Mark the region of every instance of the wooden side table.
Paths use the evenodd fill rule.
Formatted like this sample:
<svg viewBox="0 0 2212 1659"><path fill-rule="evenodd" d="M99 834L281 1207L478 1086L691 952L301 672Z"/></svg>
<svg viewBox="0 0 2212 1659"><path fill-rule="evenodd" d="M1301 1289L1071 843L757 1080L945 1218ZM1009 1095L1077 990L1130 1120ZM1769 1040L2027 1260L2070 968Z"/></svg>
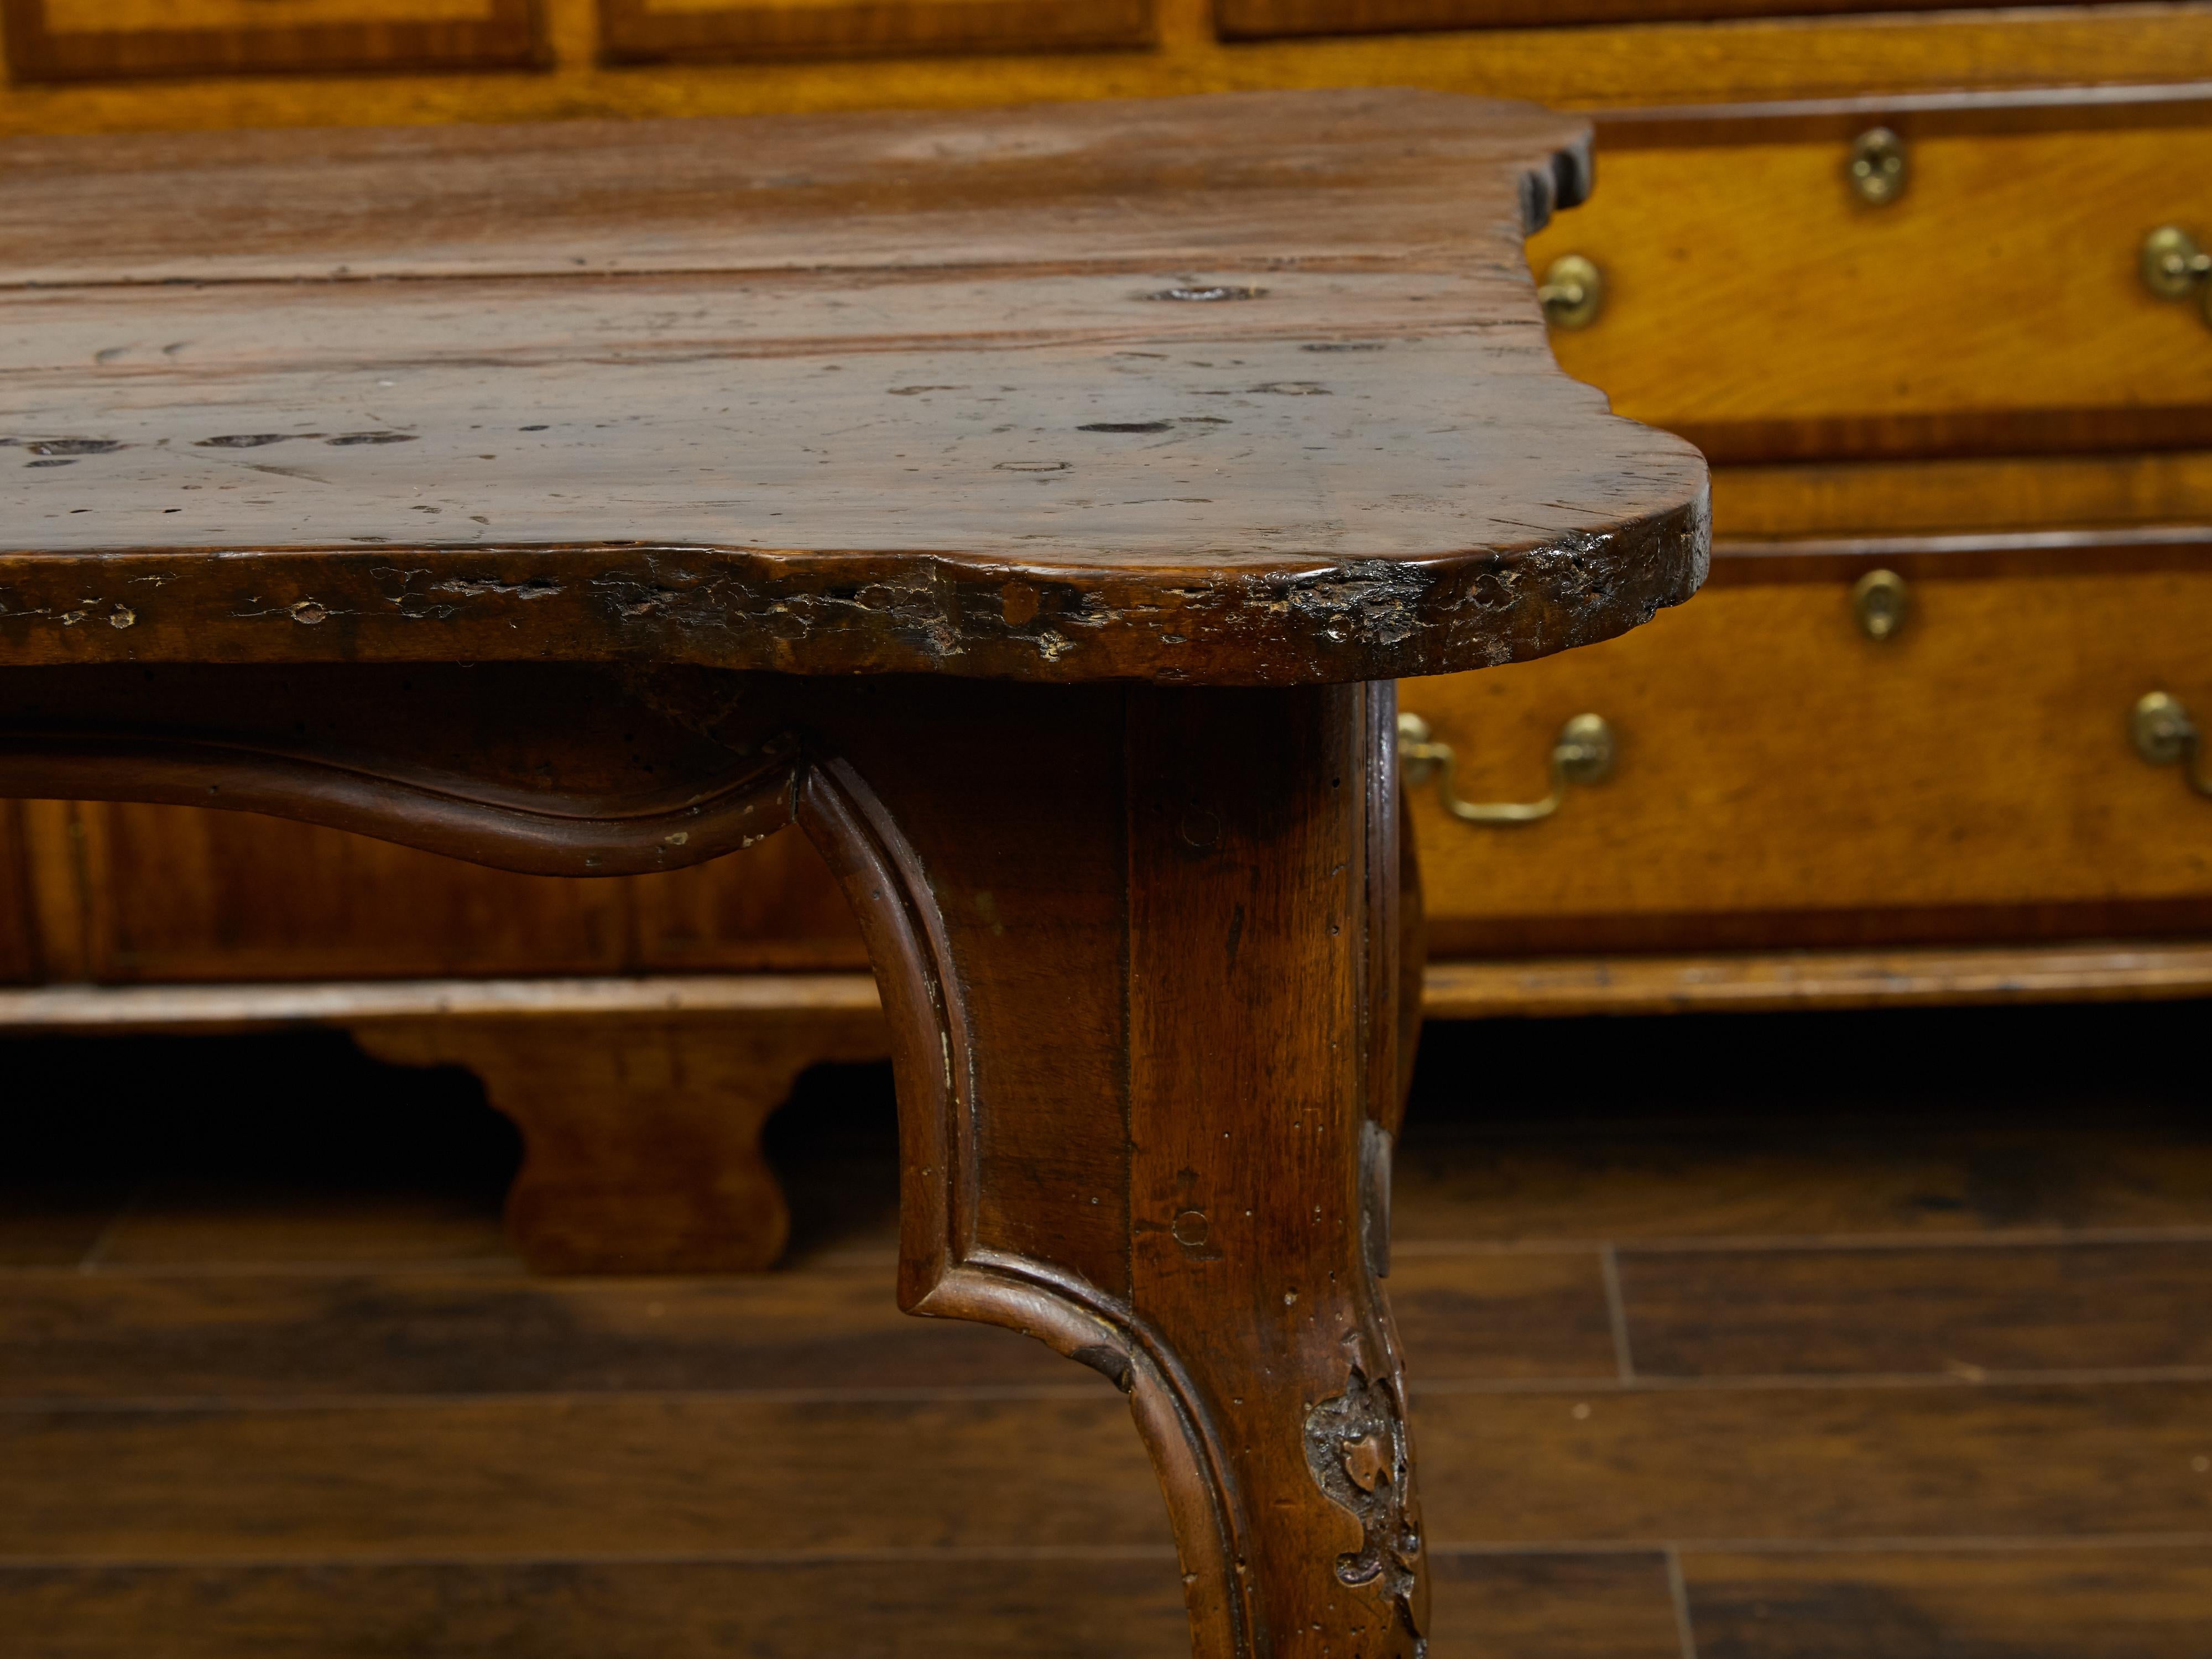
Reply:
<svg viewBox="0 0 2212 1659"><path fill-rule="evenodd" d="M611 876L708 860L796 819L834 865L866 934L893 1031L903 1133L902 1305L1016 1327L1105 1373L1126 1391L1169 1499L1200 1655L1417 1655L1426 1601L1404 1382L1384 1302L1389 1152L1419 951L1395 788L1393 678L1528 658L1618 633L1693 592L1706 562L1705 471L1686 445L1618 420L1552 365L1519 240L1589 180L1581 125L1528 107L1360 91L907 118L17 142L0 149L0 215L15 231L4 299L6 522L0 570L0 793L195 803L292 816L526 872Z"/></svg>

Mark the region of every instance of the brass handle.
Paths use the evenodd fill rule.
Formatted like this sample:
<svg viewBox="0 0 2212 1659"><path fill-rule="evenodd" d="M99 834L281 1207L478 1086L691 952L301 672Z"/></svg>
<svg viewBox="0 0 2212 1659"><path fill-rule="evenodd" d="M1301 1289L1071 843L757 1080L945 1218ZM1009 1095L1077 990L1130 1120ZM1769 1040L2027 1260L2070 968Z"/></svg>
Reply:
<svg viewBox="0 0 2212 1659"><path fill-rule="evenodd" d="M1549 325L1571 331L1586 328L1596 320L1605 304L1605 281L1602 271L1594 262L1581 254L1569 253L1553 260L1536 291Z"/></svg>
<svg viewBox="0 0 2212 1659"><path fill-rule="evenodd" d="M1852 145L1846 175L1854 194L1867 205L1880 207L1893 204L1904 193L1909 177L1907 155L1903 140L1892 129L1877 127L1860 134Z"/></svg>
<svg viewBox="0 0 2212 1659"><path fill-rule="evenodd" d="M1905 623L1910 606L1910 591L1905 580L1895 571L1881 568L1868 572L1856 582L1850 592L1854 616L1863 635L1875 642L1884 642L1894 637Z"/></svg>
<svg viewBox="0 0 2212 1659"><path fill-rule="evenodd" d="M2144 285L2156 298L2178 301L2197 297L2208 325L2212 325L2212 258L2187 232L2169 224L2155 228L2145 239L2139 254L2139 271Z"/></svg>
<svg viewBox="0 0 2212 1659"><path fill-rule="evenodd" d="M1551 790L1542 799L1528 802L1469 802L1460 798L1455 790L1456 754L1450 744L1434 740L1428 723L1419 715L1408 713L1398 716L1398 748L1407 783L1416 787L1434 775L1441 804L1455 817L1471 823L1503 826L1534 823L1552 816L1561 806L1569 783L1589 785L1604 781L1613 771L1616 753L1615 735L1608 721L1595 714L1577 714L1562 726L1550 752Z"/></svg>
<svg viewBox="0 0 2212 1659"><path fill-rule="evenodd" d="M2184 780L2195 793L2212 798L2212 777L2205 770L2201 734L2185 707L2168 693L2154 691L2139 699L2130 713L2130 729L2133 746L2144 762L2154 765L2182 765Z"/></svg>

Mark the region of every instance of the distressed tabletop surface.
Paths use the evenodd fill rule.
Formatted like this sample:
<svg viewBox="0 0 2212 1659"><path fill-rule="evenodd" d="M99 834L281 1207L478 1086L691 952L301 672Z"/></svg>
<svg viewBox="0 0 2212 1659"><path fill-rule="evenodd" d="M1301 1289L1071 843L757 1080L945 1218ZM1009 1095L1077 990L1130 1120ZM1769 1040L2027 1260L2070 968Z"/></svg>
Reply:
<svg viewBox="0 0 2212 1659"><path fill-rule="evenodd" d="M1705 468L1684 443L1620 419L1553 366L1521 247L1524 235L1589 187L1587 129L1537 108L1395 89L1241 95L974 113L21 140L0 145L0 649L7 662L641 659L816 673L919 670L1030 679L1287 684L1448 672L1537 654L1618 633L1693 592L1705 568Z"/></svg>

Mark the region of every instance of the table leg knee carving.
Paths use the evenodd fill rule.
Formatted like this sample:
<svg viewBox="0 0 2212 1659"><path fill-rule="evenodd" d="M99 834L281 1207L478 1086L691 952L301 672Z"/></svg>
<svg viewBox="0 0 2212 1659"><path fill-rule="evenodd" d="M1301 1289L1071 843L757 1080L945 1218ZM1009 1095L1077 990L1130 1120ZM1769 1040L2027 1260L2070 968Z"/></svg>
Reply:
<svg viewBox="0 0 2212 1659"><path fill-rule="evenodd" d="M1197 1653L1204 1659L1414 1659L1425 1648L1426 1581L1400 1361L1382 1291L1389 1136L1399 1096L1401 912L1399 822L1388 758L1389 686L1278 692L981 688L942 684L855 690L848 715L824 717L798 809L854 902L882 980L902 1097L903 1304L911 1310L1012 1325L1106 1374L1127 1393L1174 1520Z"/></svg>

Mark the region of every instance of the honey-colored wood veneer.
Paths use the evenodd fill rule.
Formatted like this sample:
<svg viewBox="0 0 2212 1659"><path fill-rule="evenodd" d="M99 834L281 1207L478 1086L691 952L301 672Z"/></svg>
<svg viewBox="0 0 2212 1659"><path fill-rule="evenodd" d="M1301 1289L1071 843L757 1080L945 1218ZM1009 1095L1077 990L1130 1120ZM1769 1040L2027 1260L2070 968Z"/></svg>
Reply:
<svg viewBox="0 0 2212 1659"><path fill-rule="evenodd" d="M1698 22L1468 30L1447 33L1230 44L1216 38L1208 0L1156 0L1156 49L639 66L606 64L599 0L541 0L546 69L526 71L143 78L0 87L0 131L12 133L305 125L508 121L567 116L707 115L878 107L919 108L1285 87L1407 85L1518 98L1586 108L2168 82L2212 52L2212 4L2195 0L2157 7L2057 6L2003 12L1949 10L1914 17L1797 17L1742 20L1720 30Z"/></svg>
<svg viewBox="0 0 2212 1659"><path fill-rule="evenodd" d="M2189 119L2153 128L2081 125L2035 131L1942 132L1907 138L1909 182L1899 200L1869 208L1848 188L1844 139L1608 149L1602 191L1530 241L1534 270L1571 251L1595 261L1607 284L1604 312L1586 330L1553 331L1553 349L1568 372L1607 389L1619 411L1691 436L1717 463L1863 456L2191 447L2212 441L2212 331L2193 308L2155 299L2136 273L2144 234L2162 223L2212 227L2212 129Z"/></svg>
<svg viewBox="0 0 2212 1659"><path fill-rule="evenodd" d="M2130 748L2126 717L2138 696L2158 688L2212 708L2201 643L2212 623L2212 568L2100 570L2085 552L2076 574L1911 576L1909 621L1894 638L1877 644L1856 627L1845 579L1789 581L1792 561L1718 562L1716 582L1693 603L1624 641L1505 669L1404 685L1402 701L1461 752L1461 793L1472 799L1540 795L1546 757L1561 722L1584 709L1604 714L1619 733L1620 765L1609 782L1573 789L1556 817L1518 829L1475 828L1446 818L1427 789L1413 793L1435 954L2016 937L2186 931L2212 915L2212 804L2188 792L2172 769L2148 767Z"/></svg>
<svg viewBox="0 0 2212 1659"><path fill-rule="evenodd" d="M1146 0L600 0L601 40L606 61L617 64L683 63L830 57L1141 46L1150 43L1152 19Z"/></svg>

